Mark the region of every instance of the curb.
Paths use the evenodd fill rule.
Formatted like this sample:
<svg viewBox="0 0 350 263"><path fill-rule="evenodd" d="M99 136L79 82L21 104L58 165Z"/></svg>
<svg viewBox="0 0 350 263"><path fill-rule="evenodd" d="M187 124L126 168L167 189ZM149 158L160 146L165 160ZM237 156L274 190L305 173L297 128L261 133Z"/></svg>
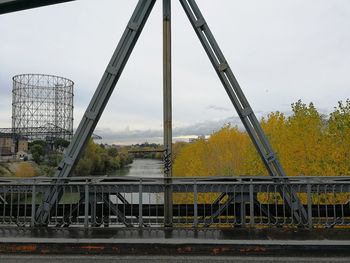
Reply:
<svg viewBox="0 0 350 263"><path fill-rule="evenodd" d="M195 243L191 242L160 242L156 240L152 240L152 242L138 242L135 240L132 242L125 242L125 240L120 242L83 242L75 240L71 242L18 242L2 240L0 244L0 254L81 254L104 255L108 254L125 255L220 255L229 256L227 255L254 256L258 255L265 256L278 255L319 256L341 256L350 255L350 242L329 242L331 243L317 241L313 242L308 241L307 243L300 241L298 245L296 242L278 241L270 242L262 241L259 245L257 241L251 242L242 242L237 240L234 242L215 242L215 239L210 242L199 242Z"/></svg>

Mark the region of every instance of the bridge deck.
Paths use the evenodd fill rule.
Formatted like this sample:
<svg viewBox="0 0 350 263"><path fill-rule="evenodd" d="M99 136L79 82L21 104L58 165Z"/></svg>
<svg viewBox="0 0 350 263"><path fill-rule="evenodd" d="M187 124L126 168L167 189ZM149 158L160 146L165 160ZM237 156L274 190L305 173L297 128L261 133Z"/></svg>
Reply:
<svg viewBox="0 0 350 263"><path fill-rule="evenodd" d="M51 254L111 254L134 255L167 255L171 254L182 255L275 255L324 256L341 256L350 255L350 229L324 229L313 231L297 229L292 230L284 229L250 229L246 228L238 229L217 229L193 231L189 230L174 230L154 229L150 230L128 229L92 229L86 230L70 228L66 229L56 229L40 228L34 229L0 228L0 253L28 253Z"/></svg>

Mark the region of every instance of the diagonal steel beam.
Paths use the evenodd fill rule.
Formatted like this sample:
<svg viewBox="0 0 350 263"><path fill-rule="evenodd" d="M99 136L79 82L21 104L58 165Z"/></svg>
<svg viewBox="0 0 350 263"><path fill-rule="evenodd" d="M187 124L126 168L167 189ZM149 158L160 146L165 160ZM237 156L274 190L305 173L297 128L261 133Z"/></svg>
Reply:
<svg viewBox="0 0 350 263"><path fill-rule="evenodd" d="M132 222L129 218L128 220L124 213L119 210L110 200L109 197L107 198L101 194L100 195L104 203L105 204L107 205L112 213L117 216L119 221L123 223L126 227L133 227ZM128 204L127 200L126 200L121 196L123 195L118 194L117 196L122 198L124 199L121 199L123 203Z"/></svg>
<svg viewBox="0 0 350 263"><path fill-rule="evenodd" d="M221 50L203 16L195 0L179 0L198 37L210 60L230 99L246 129L262 160L270 175L280 182L284 184L283 191L280 187L280 195L284 196L284 200L291 210L295 220L307 225L307 214L294 189L288 183L287 177L280 163L258 121L251 107L227 62Z"/></svg>
<svg viewBox="0 0 350 263"><path fill-rule="evenodd" d="M229 205L237 203L242 203L242 194L232 193L228 193L224 192L219 195L214 201L211 205L212 207L217 206L218 206L217 210L212 212L211 216L208 219L204 214L203 219L204 227L208 227L215 222L216 219L227 209L228 209ZM260 203L258 199L257 200L257 195L255 192L252 202L257 206L259 211L272 222L276 222L277 221L275 217L269 212L266 206L266 205ZM223 198L228 198L223 202L220 206L220 202L225 199ZM240 202L236 202L237 199L241 199ZM241 211L242 214L245 211ZM237 216L236 214L233 216ZM252 214L249 215L252 216ZM245 222L240 222L243 223Z"/></svg>
<svg viewBox="0 0 350 263"><path fill-rule="evenodd" d="M63 3L67 2L76 1L74 0L0 0L0 14L4 14L18 11L30 9L45 6Z"/></svg>
<svg viewBox="0 0 350 263"><path fill-rule="evenodd" d="M93 96L72 140L65 153L63 159L59 165L54 177L63 178L71 176L74 168L78 161L102 114L127 62L138 39L155 3L156 0L139 0L139 1L111 59ZM62 185L65 181L59 178L52 187L46 193L44 197L43 203L38 209L36 213L36 221L37 225L46 225L48 221L50 212L55 203L59 202L62 196Z"/></svg>

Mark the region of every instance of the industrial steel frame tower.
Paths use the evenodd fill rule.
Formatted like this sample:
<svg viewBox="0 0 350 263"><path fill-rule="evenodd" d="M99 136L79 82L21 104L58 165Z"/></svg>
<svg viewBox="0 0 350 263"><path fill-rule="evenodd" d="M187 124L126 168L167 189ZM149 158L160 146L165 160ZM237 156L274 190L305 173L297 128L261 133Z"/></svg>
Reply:
<svg viewBox="0 0 350 263"><path fill-rule="evenodd" d="M50 211L63 195L62 189L63 179L72 175L73 169L77 163L89 139L92 134L115 87L156 1L157 0L139 0L137 5L111 59L92 98L73 138L56 173L57 180L55 185L45 194L43 203L36 212L36 223L41 226L48 223ZM290 209L292 216L296 221L304 224L308 223L308 216L294 189L290 185L287 177L280 163L245 96L205 20L195 0L179 0L190 22L209 58L233 105L269 173L280 186L279 191L286 204ZM164 225L170 227L172 223L172 197L171 186L172 168L171 164L172 148L172 129L171 76L171 0L163 0L163 94L164 122L164 152L165 166L164 173L165 181L164 214L165 218ZM62 0L53 2L66 2Z"/></svg>

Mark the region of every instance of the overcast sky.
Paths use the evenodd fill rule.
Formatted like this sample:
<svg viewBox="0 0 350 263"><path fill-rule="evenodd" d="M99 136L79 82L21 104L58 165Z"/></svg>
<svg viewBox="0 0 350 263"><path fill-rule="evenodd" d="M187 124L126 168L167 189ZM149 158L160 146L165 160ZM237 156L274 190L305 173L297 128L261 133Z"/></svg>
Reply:
<svg viewBox="0 0 350 263"><path fill-rule="evenodd" d="M240 84L259 118L277 110L288 113L291 103L301 99L306 103L313 102L319 110L325 113L330 112L339 100L350 98L350 0L197 0L201 9ZM0 127L11 127L11 102L12 76L23 73L42 73L58 75L72 79L75 83L75 127L77 126L134 9L137 0L79 0L74 2L24 11L0 16ZM110 142L127 142L160 141L162 134L162 29L161 2L158 0L95 132ZM207 134L229 122L238 125L237 115L200 44L178 1L173 1L173 123L175 136Z"/></svg>

